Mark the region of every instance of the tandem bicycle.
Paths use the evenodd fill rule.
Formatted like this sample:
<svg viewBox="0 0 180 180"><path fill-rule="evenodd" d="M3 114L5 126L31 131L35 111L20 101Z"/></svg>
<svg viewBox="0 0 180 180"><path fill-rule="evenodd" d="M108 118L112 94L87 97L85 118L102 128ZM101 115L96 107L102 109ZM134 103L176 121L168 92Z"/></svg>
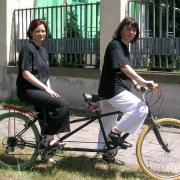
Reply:
<svg viewBox="0 0 180 180"><path fill-rule="evenodd" d="M96 121L98 121L104 140L104 147L101 149L78 147L73 146L69 147L62 143L57 147L46 149L41 148L42 139L36 123L38 122L38 112L33 111L26 108L10 104L1 104L3 112L0 116L0 166L8 168L19 169L25 169L34 165L39 155L44 159L48 160L52 155L59 151L69 151L92 152L102 153L106 158L113 158L117 155L118 151L121 147L114 145L107 140L102 121L102 117L118 114L120 113L118 111L101 114L99 103L101 99L98 95L88 94L83 94L85 103L92 112L89 116L72 120L70 123L84 122L82 124L70 132L60 137L58 141L64 143L66 139L90 124ZM136 155L139 166L147 175L154 179L159 179L163 180L167 179L176 180L180 180L180 120L173 118L167 118L157 119L152 110L153 105L163 99L163 91L159 88L154 92L149 89L143 88L141 94L142 94L142 98L146 103L149 108L149 111L147 119L144 124L141 132L138 137L136 145ZM156 100L154 104L149 103L152 94L156 94ZM125 134L124 139L129 135Z"/></svg>

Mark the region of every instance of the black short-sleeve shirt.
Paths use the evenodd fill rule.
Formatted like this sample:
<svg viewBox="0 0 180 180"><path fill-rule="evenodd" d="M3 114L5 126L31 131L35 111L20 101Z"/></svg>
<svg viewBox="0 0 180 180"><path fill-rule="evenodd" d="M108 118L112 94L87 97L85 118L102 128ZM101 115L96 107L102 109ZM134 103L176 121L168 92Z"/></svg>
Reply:
<svg viewBox="0 0 180 180"><path fill-rule="evenodd" d="M98 92L100 96L107 98L111 98L113 97L124 90L126 90L131 91L131 87L132 83L131 79L124 74L120 69L121 66L128 65L132 67L133 67L132 59L129 52L127 45L126 45L120 41L116 40L112 40L108 45L105 52L103 68L102 67L102 72L100 80L99 88Z"/></svg>
<svg viewBox="0 0 180 180"><path fill-rule="evenodd" d="M44 47L39 47L34 44L33 41L29 41L26 45L23 46L20 52L18 64L18 75L16 83L17 87L17 90L19 93L24 91L27 89L37 89L37 87L36 87L30 83L25 79L24 79L22 74L22 70L28 70L39 80L43 83L46 84L48 79L48 66L49 68L48 61L48 56L47 52Z"/></svg>

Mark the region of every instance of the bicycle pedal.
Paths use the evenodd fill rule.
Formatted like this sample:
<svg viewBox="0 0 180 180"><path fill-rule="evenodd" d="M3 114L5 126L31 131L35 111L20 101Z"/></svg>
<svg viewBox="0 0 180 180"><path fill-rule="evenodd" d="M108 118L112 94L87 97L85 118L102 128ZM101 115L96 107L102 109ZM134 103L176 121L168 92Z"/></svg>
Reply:
<svg viewBox="0 0 180 180"><path fill-rule="evenodd" d="M123 144L123 146L121 145L114 144L113 142L109 142L109 144L113 146L115 150L116 148L117 150L121 149L125 150L129 147L127 145Z"/></svg>
<svg viewBox="0 0 180 180"><path fill-rule="evenodd" d="M51 152L53 151L48 152L44 151L43 153L43 151L39 153L41 157L42 160L46 161L50 160L48 159L52 157L57 153L55 152Z"/></svg>
<svg viewBox="0 0 180 180"><path fill-rule="evenodd" d="M110 164L113 163L114 164L121 165L121 166L125 165L125 162L124 162L120 160L115 158L110 158L104 157L102 158L106 163Z"/></svg>
<svg viewBox="0 0 180 180"><path fill-rule="evenodd" d="M60 163L60 161L58 161L50 157L46 156L41 156L41 160L46 163L50 163L54 165L59 165Z"/></svg>
<svg viewBox="0 0 180 180"><path fill-rule="evenodd" d="M112 144L110 145L113 145L109 148L107 148L107 152L112 153L119 150L120 149L122 148L119 146L115 146Z"/></svg>

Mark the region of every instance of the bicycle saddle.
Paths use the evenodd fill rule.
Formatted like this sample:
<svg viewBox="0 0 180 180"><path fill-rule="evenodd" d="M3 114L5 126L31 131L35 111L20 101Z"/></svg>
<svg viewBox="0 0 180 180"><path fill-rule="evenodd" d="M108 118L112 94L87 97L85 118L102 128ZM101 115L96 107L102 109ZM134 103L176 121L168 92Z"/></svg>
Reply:
<svg viewBox="0 0 180 180"><path fill-rule="evenodd" d="M99 101L105 99L105 98L98 96L100 95L89 94L87 93L83 93L83 96L86 102L94 102L94 103Z"/></svg>

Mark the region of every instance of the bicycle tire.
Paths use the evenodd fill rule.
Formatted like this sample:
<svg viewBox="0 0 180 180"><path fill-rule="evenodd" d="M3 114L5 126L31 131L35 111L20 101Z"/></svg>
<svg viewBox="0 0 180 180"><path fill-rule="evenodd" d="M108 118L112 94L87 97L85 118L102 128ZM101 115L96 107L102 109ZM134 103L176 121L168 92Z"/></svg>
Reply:
<svg viewBox="0 0 180 180"><path fill-rule="evenodd" d="M26 126L27 126L28 122L31 121L28 117L17 112L11 112L9 113L5 113L0 115L0 164L2 167L16 169L25 169L31 167L35 162L38 156L38 152L37 145L40 141L40 137L39 132L35 124L32 124L28 130L24 132L23 133L22 135L17 138L13 138Z"/></svg>
<svg viewBox="0 0 180 180"><path fill-rule="evenodd" d="M180 144L180 120L175 119L171 118L164 118L162 119L156 120L156 122L155 122L158 126L159 131L164 142L168 145L168 150L169 148L170 152L166 152L162 148L157 139L153 131L153 124L146 125L143 129L137 141L136 149L137 159L139 165L144 172L152 178L154 179L163 180L167 179L170 180L180 180L180 150L179 152Z"/></svg>

